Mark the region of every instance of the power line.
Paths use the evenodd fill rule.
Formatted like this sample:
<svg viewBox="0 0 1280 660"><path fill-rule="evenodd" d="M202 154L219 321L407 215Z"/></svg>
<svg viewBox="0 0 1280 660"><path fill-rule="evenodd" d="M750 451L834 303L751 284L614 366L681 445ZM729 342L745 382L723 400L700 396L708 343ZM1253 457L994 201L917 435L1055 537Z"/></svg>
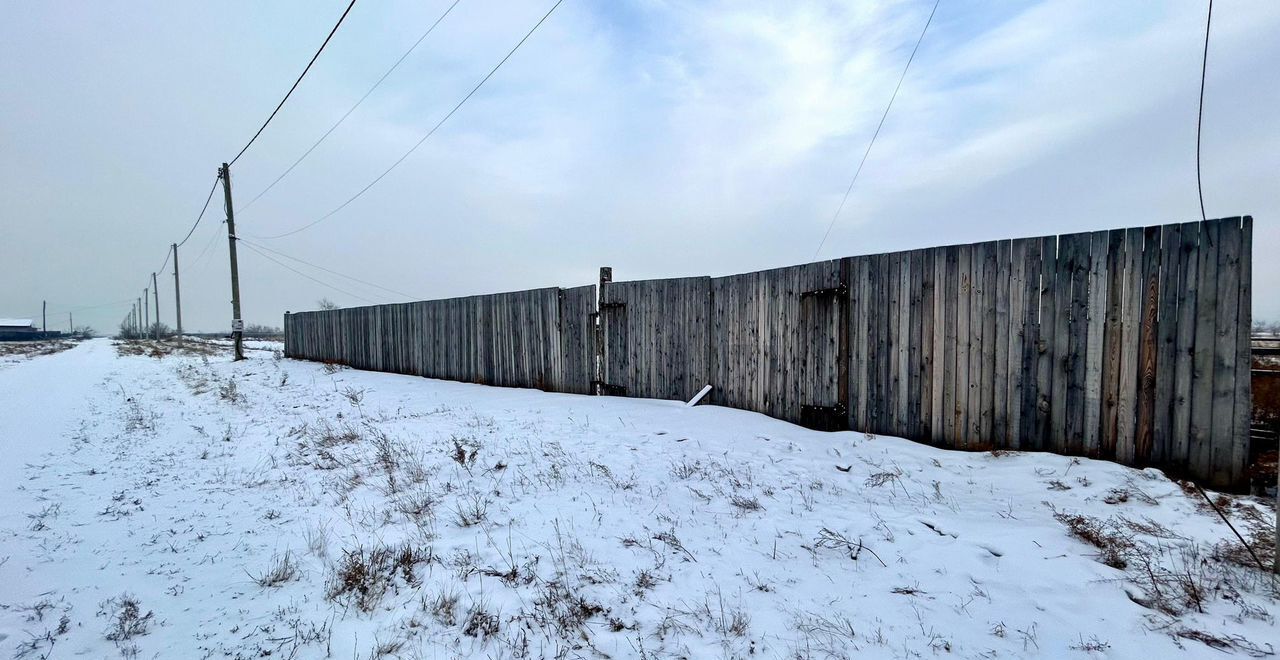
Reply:
<svg viewBox="0 0 1280 660"><path fill-rule="evenodd" d="M373 304L378 304L378 303L330 284L322 281L295 269L275 259L247 243L243 243L246 247L268 260L296 274L323 286L368 303Z"/></svg>
<svg viewBox="0 0 1280 660"><path fill-rule="evenodd" d="M405 293L392 289L326 268L264 246L258 245L241 238L240 242L246 245L270 252L276 255L349 280L399 296L412 300L421 298L422 297Z"/></svg>
<svg viewBox="0 0 1280 660"><path fill-rule="evenodd" d="M209 249L221 235L221 228L217 227L218 230L213 233L209 241L205 245L190 266L193 274L198 271L195 269L202 264L202 259L208 251Z"/></svg>
<svg viewBox="0 0 1280 660"><path fill-rule="evenodd" d="M260 240L271 240L281 238L301 232L331 217L359 198L404 161L429 138L473 96L533 34L547 19L564 0L557 0L551 8L497 64L489 72L473 89L469 92L424 136L385 170L355 194L332 210L315 220L296 229L272 236L253 236Z"/></svg>
<svg viewBox="0 0 1280 660"><path fill-rule="evenodd" d="M1202 75L1200 83L1200 90L1196 138L1196 166L1197 184L1202 220L1207 220L1205 210L1201 180L1201 134L1207 61L1213 1L1209 0L1205 34L1204 51L1202 63Z"/></svg>
<svg viewBox="0 0 1280 660"><path fill-rule="evenodd" d="M267 119L249 141L229 163L234 164L248 149L276 115L313 65L347 16L357 0L352 0L321 45L297 79Z"/></svg>
<svg viewBox="0 0 1280 660"><path fill-rule="evenodd" d="M873 146L901 87L906 75L940 3L940 0L935 0L935 3L906 64L882 116L876 128L848 187L817 249L814 254L815 257L820 253L848 199L856 181L865 164Z"/></svg>
<svg viewBox="0 0 1280 660"><path fill-rule="evenodd" d="M199 225L203 216L207 210L213 195L217 188L220 180L220 176L216 176L208 196L195 222L184 239L177 243L178 247L182 247L191 236Z"/></svg>
<svg viewBox="0 0 1280 660"><path fill-rule="evenodd" d="M49 311L49 314L73 313L88 310L118 306L126 304L131 304L136 300L132 297L128 299L112 302L76 307L66 309Z"/></svg>
<svg viewBox="0 0 1280 660"><path fill-rule="evenodd" d="M359 107L406 58L421 44L462 0L455 0L409 48L382 75L357 102L353 105L312 145L272 182L239 209L242 213L264 195L289 174L306 158Z"/></svg>

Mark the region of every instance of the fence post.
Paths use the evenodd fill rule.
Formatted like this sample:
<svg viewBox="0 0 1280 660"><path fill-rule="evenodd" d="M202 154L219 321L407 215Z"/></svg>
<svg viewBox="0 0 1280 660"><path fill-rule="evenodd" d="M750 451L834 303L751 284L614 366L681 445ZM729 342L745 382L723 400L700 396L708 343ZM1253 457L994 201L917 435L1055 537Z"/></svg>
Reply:
<svg viewBox="0 0 1280 660"><path fill-rule="evenodd" d="M605 380L607 353L604 319L603 314L605 298L605 285L612 282L612 267L605 266L600 268L597 292L597 303L595 333L595 362L593 395L602 395L604 389L603 384Z"/></svg>

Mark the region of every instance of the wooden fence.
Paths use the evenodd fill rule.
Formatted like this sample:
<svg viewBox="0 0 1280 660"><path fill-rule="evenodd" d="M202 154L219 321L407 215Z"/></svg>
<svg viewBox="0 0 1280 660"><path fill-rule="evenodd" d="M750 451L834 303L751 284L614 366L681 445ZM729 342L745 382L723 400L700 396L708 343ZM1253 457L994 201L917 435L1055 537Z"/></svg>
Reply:
<svg viewBox="0 0 1280 660"><path fill-rule="evenodd" d="M890 434L952 448L1042 450L1110 459L1130 465L1155 465L1220 486L1243 486L1249 436L1252 219L1242 218L1008 240L846 258L740 275L618 282L603 268L598 298L591 286L291 315L286 318L286 350L290 356L339 361L353 366L490 384L668 399L687 399L711 383L710 403L756 411L816 428Z"/></svg>
<svg viewBox="0 0 1280 660"><path fill-rule="evenodd" d="M285 352L288 357L333 362L366 369L501 386L525 387L584 394L592 392L595 358L593 316L596 304L594 285L568 289L548 288L450 299L289 314L285 316Z"/></svg>

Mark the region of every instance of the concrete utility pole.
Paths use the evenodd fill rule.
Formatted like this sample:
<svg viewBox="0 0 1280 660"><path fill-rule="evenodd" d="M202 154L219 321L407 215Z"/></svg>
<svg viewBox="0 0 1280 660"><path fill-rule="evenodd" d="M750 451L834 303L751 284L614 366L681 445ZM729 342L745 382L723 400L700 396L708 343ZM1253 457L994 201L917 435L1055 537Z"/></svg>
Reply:
<svg viewBox="0 0 1280 660"><path fill-rule="evenodd" d="M42 333L47 333L47 301L42 301Z"/></svg>
<svg viewBox="0 0 1280 660"><path fill-rule="evenodd" d="M136 311L135 316L136 322L135 333L140 335L142 331L142 320L143 322L142 311L143 307L141 297L136 302Z"/></svg>
<svg viewBox="0 0 1280 660"><path fill-rule="evenodd" d="M180 287L177 244L175 242L172 246L172 252L174 267L173 273L175 289L176 330L179 341L181 341L183 330L181 312Z"/></svg>
<svg viewBox="0 0 1280 660"><path fill-rule="evenodd" d="M160 313L158 295L158 285L156 279L156 273L153 272L152 277L153 282L152 289L154 300L155 317L154 332L154 339L159 340L160 338L159 332L160 326Z"/></svg>
<svg viewBox="0 0 1280 660"><path fill-rule="evenodd" d="M151 326L150 313L150 303L149 288L144 287L142 296L143 308L143 319L144 323L143 330L143 336Z"/></svg>
<svg viewBox="0 0 1280 660"><path fill-rule="evenodd" d="M73 316L71 312L68 312L68 324L69 331L68 329L69 334L74 334L74 329Z"/></svg>
<svg viewBox="0 0 1280 660"><path fill-rule="evenodd" d="M243 320L241 314L241 307L239 289L238 266L236 244L237 238L235 233L233 204L229 168L228 163L223 163L220 173L220 177L223 183L229 246L232 303L233 311L232 332L234 344L234 359L238 361L244 359L243 348Z"/></svg>

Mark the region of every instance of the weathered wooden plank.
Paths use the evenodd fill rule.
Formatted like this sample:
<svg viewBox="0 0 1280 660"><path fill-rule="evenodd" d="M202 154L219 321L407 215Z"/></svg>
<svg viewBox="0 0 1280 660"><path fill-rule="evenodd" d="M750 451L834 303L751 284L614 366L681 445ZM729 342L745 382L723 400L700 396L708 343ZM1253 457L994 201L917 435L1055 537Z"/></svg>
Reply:
<svg viewBox="0 0 1280 660"><path fill-rule="evenodd" d="M1140 464L1147 464L1153 459L1154 439L1155 398L1158 362L1158 336L1160 242L1161 226L1152 226L1144 229L1142 269L1142 292L1141 325L1138 356L1139 374L1138 406L1135 433L1135 460Z"/></svg>
<svg viewBox="0 0 1280 660"><path fill-rule="evenodd" d="M934 434L935 350L935 306L936 302L935 283L936 272L935 261L936 249L921 250L921 289L919 310L921 314L920 333L921 356L920 419L917 439L924 441L932 440Z"/></svg>
<svg viewBox="0 0 1280 660"><path fill-rule="evenodd" d="M1122 312L1124 305L1124 229L1108 231L1107 242L1106 282L1106 303L1103 336L1103 351L1101 369L1101 404L1099 453L1102 458L1114 458L1116 449L1122 334Z"/></svg>
<svg viewBox="0 0 1280 660"><path fill-rule="evenodd" d="M1192 361L1194 357L1199 257L1197 253L1200 240L1200 222L1183 223L1180 230L1179 261L1177 309L1173 371L1173 388L1170 439L1173 455L1170 461L1183 471L1190 472L1192 459L1190 430L1192 386Z"/></svg>
<svg viewBox="0 0 1280 660"><path fill-rule="evenodd" d="M1239 488L1248 483L1245 469L1249 463L1249 440L1253 409L1251 384L1252 348L1250 337L1252 325L1252 266L1253 222L1252 217L1246 216L1241 219L1240 247L1238 253L1239 267L1238 304L1235 330L1237 345L1235 370L1234 425L1232 436L1232 458L1230 474L1230 485Z"/></svg>
<svg viewBox="0 0 1280 660"><path fill-rule="evenodd" d="M997 241L995 281L995 308L987 312L994 315L994 359L992 380L993 392L992 443L994 447L1009 447L1009 432L1008 428L1010 416L1008 401L1010 377L1009 365L1011 300L1011 287L1013 279L1011 256L1011 240Z"/></svg>
<svg viewBox="0 0 1280 660"><path fill-rule="evenodd" d="M1037 434L1039 391L1037 382L1040 339L1039 335L1041 282L1043 238L1029 238L1020 240L1024 254L1023 264L1022 303L1023 312L1021 334L1022 351L1020 359L1020 384L1022 391L1019 401L1019 412L1018 435L1012 447L1020 449L1032 449L1040 446Z"/></svg>
<svg viewBox="0 0 1280 660"><path fill-rule="evenodd" d="M1070 234L1058 237L1058 250L1054 268L1056 314L1054 318L1053 338L1052 389L1050 408L1050 435L1048 448L1053 452L1069 453L1067 421L1072 411L1068 407L1068 397L1070 393L1072 356L1070 351L1073 346L1071 341L1072 319L1072 278L1076 267L1078 235Z"/></svg>
<svg viewBox="0 0 1280 660"><path fill-rule="evenodd" d="M944 383L947 376L945 370L945 341L946 327L945 312L946 290L946 251L941 248L934 248L928 251L933 272L932 327L932 387L930 409L930 426L928 438L935 443L939 443L943 437L943 399Z"/></svg>
<svg viewBox="0 0 1280 660"><path fill-rule="evenodd" d="M1102 412L1102 362L1105 351L1104 336L1106 318L1108 283L1107 271L1109 244L1109 231L1099 231L1091 233L1087 281L1087 333L1084 372L1084 395L1083 449L1086 456L1097 457L1101 455L1100 424Z"/></svg>
<svg viewBox="0 0 1280 660"><path fill-rule="evenodd" d="M1218 487L1230 486L1233 473L1238 473L1235 454L1236 432L1234 418L1237 389L1235 380L1238 346L1237 330L1241 279L1240 256L1242 245L1242 234L1239 217L1215 221L1219 227L1219 240L1216 309L1218 316L1214 349L1213 370L1212 427L1213 460L1209 482Z"/></svg>
<svg viewBox="0 0 1280 660"><path fill-rule="evenodd" d="M942 398L943 404L941 412L943 433L941 444L948 447L958 447L959 422L963 405L959 400L958 380L959 344L958 326L960 305L961 277L959 273L959 249L956 245L944 248L944 302L943 355L944 361Z"/></svg>
<svg viewBox="0 0 1280 660"><path fill-rule="evenodd" d="M973 295L973 274L972 269L973 245L960 245L958 249L958 275L960 279L957 293L956 358L956 382L955 386L956 410L955 431L956 435L954 447L965 448L969 447L971 435L969 423L970 379L971 347L972 343L971 302Z"/></svg>
<svg viewBox="0 0 1280 660"><path fill-rule="evenodd" d="M1133 464L1136 454L1136 421L1138 408L1139 350L1141 331L1141 312L1143 305L1143 230L1139 228L1125 229L1124 244L1125 297L1122 315L1121 357L1117 417L1116 457L1122 463Z"/></svg>
<svg viewBox="0 0 1280 660"><path fill-rule="evenodd" d="M977 437L980 447L993 447L995 346L996 342L995 320L997 260L998 242L983 243L983 258L981 264L981 339L978 396L979 425L977 431Z"/></svg>
<svg viewBox="0 0 1280 660"><path fill-rule="evenodd" d="M1016 448L1021 445L1023 433L1022 420L1024 389L1024 343L1030 328L1027 312L1028 303L1027 280L1027 257L1028 239L1015 239L1010 243L1008 292L1009 302L1008 317L1009 327L1006 353L1007 367L1006 399L1007 417L1003 448Z"/></svg>
<svg viewBox="0 0 1280 660"><path fill-rule="evenodd" d="M1041 246L1040 294L1039 299L1040 307L1036 348L1036 389L1034 439L1031 449L1048 449L1053 450L1058 448L1053 441L1053 415L1055 359L1057 347L1058 288L1057 283L1058 259L1058 237L1042 237Z"/></svg>
<svg viewBox="0 0 1280 660"><path fill-rule="evenodd" d="M1085 390L1086 363L1087 353L1089 293L1088 280L1091 234L1081 233L1063 237L1067 243L1069 255L1067 269L1071 289L1067 321L1067 350L1062 366L1066 386L1065 409L1065 435L1067 452L1076 455L1084 454Z"/></svg>
<svg viewBox="0 0 1280 660"><path fill-rule="evenodd" d="M904 437L918 439L921 435L922 351L923 316L922 311L923 279L923 250L913 250L906 255L904 261L907 265L907 328L908 332L907 349L907 389Z"/></svg>
<svg viewBox="0 0 1280 660"><path fill-rule="evenodd" d="M1155 401L1153 427L1153 442L1152 463L1177 466L1185 462L1185 457L1179 449L1173 446L1172 421L1174 406L1174 397L1176 346L1178 318L1178 300L1181 295L1182 241L1180 225L1165 225L1161 232L1159 278L1159 312L1157 322L1157 355L1156 360L1158 371L1155 386Z"/></svg>

